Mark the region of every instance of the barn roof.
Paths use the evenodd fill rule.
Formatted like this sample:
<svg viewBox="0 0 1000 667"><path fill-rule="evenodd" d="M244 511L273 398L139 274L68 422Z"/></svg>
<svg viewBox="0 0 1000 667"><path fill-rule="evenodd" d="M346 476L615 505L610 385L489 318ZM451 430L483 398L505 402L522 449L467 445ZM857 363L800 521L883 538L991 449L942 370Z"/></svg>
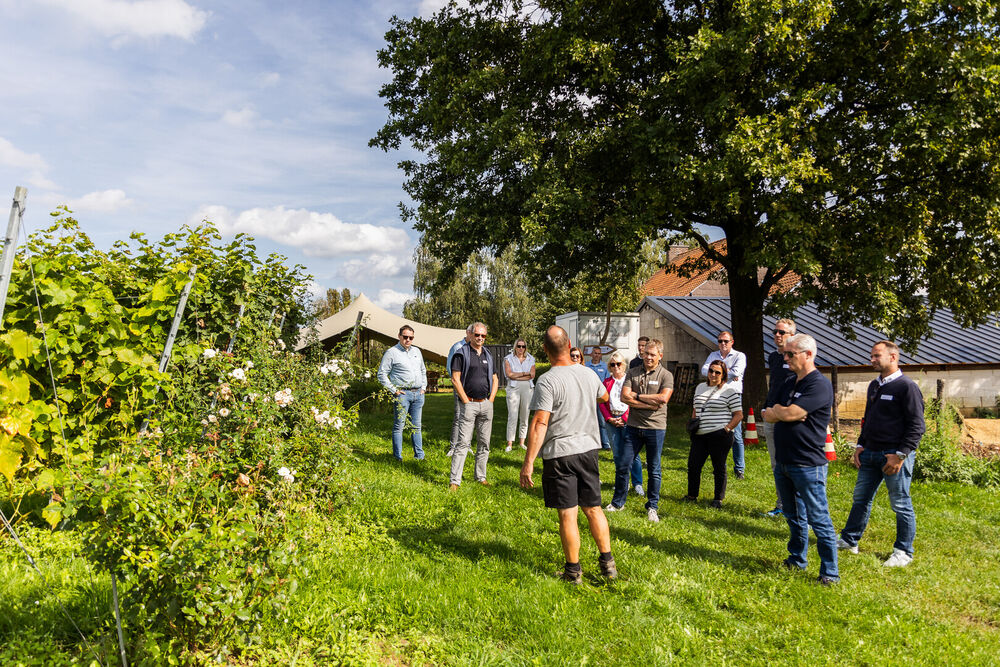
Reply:
<svg viewBox="0 0 1000 667"><path fill-rule="evenodd" d="M908 365L1000 365L1000 348L995 344L1000 329L1000 318L993 316L982 326L970 328L961 327L955 320L949 309L939 309L931 319L929 336L920 341L918 353L912 355L901 351L900 363ZM792 317L799 333L808 333L817 340L817 366L869 367L870 348L875 342L887 337L869 326L853 324L856 340L849 340L836 328L828 324L826 316L810 303L796 310ZM729 298L719 297L645 297L639 309L649 307L712 349L716 348L716 337L721 330L731 330ZM761 339L766 355L775 350L772 332L777 318L765 316ZM736 349L744 347L737 340Z"/></svg>

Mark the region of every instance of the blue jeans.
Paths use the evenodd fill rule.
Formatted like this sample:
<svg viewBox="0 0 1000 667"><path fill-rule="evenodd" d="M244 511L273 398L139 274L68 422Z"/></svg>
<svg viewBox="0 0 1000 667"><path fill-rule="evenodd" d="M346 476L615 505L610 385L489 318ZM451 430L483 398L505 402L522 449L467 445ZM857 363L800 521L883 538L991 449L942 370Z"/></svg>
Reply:
<svg viewBox="0 0 1000 667"><path fill-rule="evenodd" d="M645 508L657 510L661 483L661 456L665 433L664 429L643 429L626 425L622 447L622 454L616 465L616 474L615 487L612 504L619 508L624 506L627 498L630 469L633 461L645 447L646 453L648 483L646 488L647 500Z"/></svg>
<svg viewBox="0 0 1000 667"><path fill-rule="evenodd" d="M605 419L600 409L597 409L597 415L599 426L599 431L602 449L610 449L609 439L609 435L606 429L610 428Z"/></svg>
<svg viewBox="0 0 1000 667"><path fill-rule="evenodd" d="M896 540L893 549L900 549L912 557L916 526L915 514L910 494L915 452L911 452L904 460L901 469L894 475L886 475L881 468L888 462L883 452L865 449L859 453L860 466L853 496L853 504L846 525L840 537L854 547L862 537L868 522L873 501L880 484L884 481L888 492L890 505L896 516Z"/></svg>
<svg viewBox="0 0 1000 667"><path fill-rule="evenodd" d="M786 562L790 565L804 569L807 565L808 531L810 525L817 539L817 549L821 560L820 576L839 580L837 544L837 535L830 517L826 492L827 465L805 467L779 463L774 468L775 484L783 505L783 511L790 530L788 545L789 557Z"/></svg>
<svg viewBox="0 0 1000 667"><path fill-rule="evenodd" d="M734 467L734 471L738 473L743 473L745 469L745 450L743 436L742 422L733 429L733 437L734 435L732 450Z"/></svg>
<svg viewBox="0 0 1000 667"><path fill-rule="evenodd" d="M412 427L411 435L415 459L420 460L424 459L424 452L422 448L422 438L421 427L422 407L424 403L424 396L418 388L404 391L395 397L396 405L392 436L393 455L398 460L402 460L402 442L403 432L408 417Z"/></svg>
<svg viewBox="0 0 1000 667"><path fill-rule="evenodd" d="M615 464L617 469L622 452L625 428L624 426L620 427L607 424L605 426L608 439L609 439ZM633 487L643 484L641 457L637 454L633 459L630 469L631 482Z"/></svg>

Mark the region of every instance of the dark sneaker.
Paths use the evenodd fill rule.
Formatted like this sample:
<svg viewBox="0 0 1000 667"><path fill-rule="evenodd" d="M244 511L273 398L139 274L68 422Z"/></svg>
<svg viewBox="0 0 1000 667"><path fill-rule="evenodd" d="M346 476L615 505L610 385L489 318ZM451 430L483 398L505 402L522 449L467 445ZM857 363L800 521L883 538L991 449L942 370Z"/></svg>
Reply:
<svg viewBox="0 0 1000 667"><path fill-rule="evenodd" d="M775 508L765 513L765 516L772 518L776 518L784 516L782 508Z"/></svg>
<svg viewBox="0 0 1000 667"><path fill-rule="evenodd" d="M816 581L820 585L826 587L834 585L838 583L840 579L836 579L829 577L823 576L819 576Z"/></svg>
<svg viewBox="0 0 1000 667"><path fill-rule="evenodd" d="M786 559L782 561L782 565L785 569L795 571L801 571L805 569L805 568L793 563L790 559L786 558Z"/></svg>
<svg viewBox="0 0 1000 667"><path fill-rule="evenodd" d="M697 502L697 498L694 496L686 495L682 497L682 501L687 502L693 503Z"/></svg>
<svg viewBox="0 0 1000 667"><path fill-rule="evenodd" d="M556 577L564 581L575 584L582 584L582 571L575 572L571 572L563 570L555 573Z"/></svg>
<svg viewBox="0 0 1000 667"><path fill-rule="evenodd" d="M735 474L735 478L738 480L744 480L744 472L742 471L736 471Z"/></svg>
<svg viewBox="0 0 1000 667"><path fill-rule="evenodd" d="M710 503L710 507L718 509L722 509L722 502L719 500L712 500Z"/></svg>
<svg viewBox="0 0 1000 667"><path fill-rule="evenodd" d="M604 562L599 560L599 565L602 576L608 579L616 579L618 576L615 560L612 558L611 560Z"/></svg>

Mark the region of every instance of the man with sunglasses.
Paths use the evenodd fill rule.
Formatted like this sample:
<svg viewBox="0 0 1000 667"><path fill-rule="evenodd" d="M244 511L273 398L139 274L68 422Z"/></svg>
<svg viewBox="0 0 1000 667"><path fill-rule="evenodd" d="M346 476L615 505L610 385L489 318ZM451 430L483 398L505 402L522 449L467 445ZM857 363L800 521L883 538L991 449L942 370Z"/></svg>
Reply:
<svg viewBox="0 0 1000 667"><path fill-rule="evenodd" d="M487 326L480 321L472 325L471 341L463 345L453 356L450 369L453 386L462 403L458 442L452 453L450 481L450 489L455 492L461 483L465 460L470 450L473 436L477 439L474 480L487 487L486 475L493 416L493 404L498 388L498 379L492 355L484 346L487 335Z"/></svg>
<svg viewBox="0 0 1000 667"><path fill-rule="evenodd" d="M777 320L773 333L776 350L770 353L767 362L770 376L768 392L764 404L764 409L776 404L780 390L786 380L794 375L785 361L783 355L784 344L787 339L796 333L796 325L794 321L786 318ZM772 472L776 465L774 441L774 424L763 421L761 427L769 455ZM774 508L765 514L772 518L782 516L782 501L776 490L776 504Z"/></svg>
<svg viewBox="0 0 1000 667"><path fill-rule="evenodd" d="M453 391L454 405L454 411L453 422L447 455L452 456L458 443L458 438L461 414L461 408L462 404L459 395L457 391ZM446 371L450 376L453 357L465 344L471 342L473 325L471 323L466 330L465 337L453 344L449 351L446 362Z"/></svg>
<svg viewBox="0 0 1000 667"><path fill-rule="evenodd" d="M710 353L703 365L701 371L702 376L707 378L709 367L712 362L718 360L725 364L727 368L727 386L732 388L738 394L742 395L743 385L743 379L747 366L746 355L733 349L734 340L732 334L727 331L722 331L717 338L718 350ZM744 479L745 462L743 437L741 424L737 424L733 431L734 440L732 449L735 477L740 480Z"/></svg>
<svg viewBox="0 0 1000 667"><path fill-rule="evenodd" d="M393 456L398 460L402 461L402 443L403 431L408 420L412 429L411 437L414 455L417 460L424 460L422 445L421 420L427 381L425 365L419 348L413 345L414 331L408 324L399 329L399 343L386 350L382 358L377 376L379 382L394 395L396 404L392 436Z"/></svg>
<svg viewBox="0 0 1000 667"><path fill-rule="evenodd" d="M837 536L829 513L826 485L828 465L824 449L834 396L831 382L816 369L815 361L817 350L815 339L805 334L790 336L785 342L783 356L794 375L782 385L776 404L762 411L764 421L775 424L776 464L774 470L775 483L783 504L783 510L790 532L788 544L789 557L782 563L787 569L806 570L810 526L815 534L821 563L818 582L824 586L839 582Z"/></svg>

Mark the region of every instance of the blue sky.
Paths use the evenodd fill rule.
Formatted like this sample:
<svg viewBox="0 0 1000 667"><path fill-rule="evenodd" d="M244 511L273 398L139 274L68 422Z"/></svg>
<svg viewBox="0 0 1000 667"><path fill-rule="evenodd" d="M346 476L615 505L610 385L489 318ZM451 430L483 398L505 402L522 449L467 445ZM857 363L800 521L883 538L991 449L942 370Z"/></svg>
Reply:
<svg viewBox="0 0 1000 667"><path fill-rule="evenodd" d="M397 313L412 290L412 253L418 235L398 218L403 176L395 165L403 155L370 149L366 144L387 118L377 89L390 77L375 61L391 16L427 15L441 6L444 0L305 1L209 0L0 0L0 201L9 202L16 185L28 187L26 229L34 231L49 223L48 213L57 205L68 204L87 233L103 247L137 229L155 238L208 216L229 236L241 231L254 235L261 253L276 251L305 266L315 277L314 289L350 287Z"/></svg>

